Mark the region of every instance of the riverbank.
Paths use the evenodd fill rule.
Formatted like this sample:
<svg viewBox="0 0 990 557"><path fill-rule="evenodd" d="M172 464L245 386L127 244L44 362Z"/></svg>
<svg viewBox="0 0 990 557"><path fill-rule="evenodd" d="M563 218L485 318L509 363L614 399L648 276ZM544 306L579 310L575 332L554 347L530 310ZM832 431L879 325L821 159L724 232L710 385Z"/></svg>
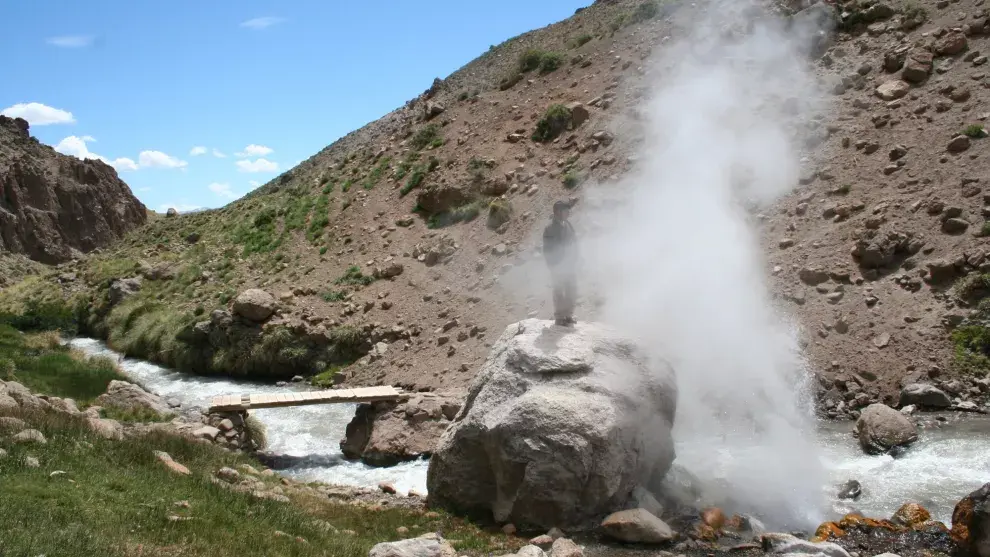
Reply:
<svg viewBox="0 0 990 557"><path fill-rule="evenodd" d="M442 513L426 513L422 500L369 491L303 483L281 477L251 458L202 441L171 434L151 424L139 434L136 422L133 434L115 435L93 426L85 410L111 382L122 378L111 359L92 359L53 342L52 335L25 335L2 327L0 354L4 383L0 383L0 531L5 532L0 548L4 554L85 556L94 555L342 555L365 556L375 543L441 530L451 538L459 553L477 554L512 550L516 541ZM16 379L39 390L32 394Z"/></svg>

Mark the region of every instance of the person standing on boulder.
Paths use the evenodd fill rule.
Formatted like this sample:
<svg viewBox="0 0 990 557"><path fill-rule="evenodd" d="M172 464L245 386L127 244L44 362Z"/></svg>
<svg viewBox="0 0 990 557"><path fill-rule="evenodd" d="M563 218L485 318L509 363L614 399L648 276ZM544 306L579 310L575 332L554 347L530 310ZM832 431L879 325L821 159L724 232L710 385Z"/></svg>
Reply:
<svg viewBox="0 0 990 557"><path fill-rule="evenodd" d="M554 316L557 325L572 325L576 322L573 316L576 302L576 280L578 255L577 251L576 234L573 227L568 220L571 204L565 201L556 201L553 206L553 214L551 222L543 231L543 252L550 271L553 292Z"/></svg>

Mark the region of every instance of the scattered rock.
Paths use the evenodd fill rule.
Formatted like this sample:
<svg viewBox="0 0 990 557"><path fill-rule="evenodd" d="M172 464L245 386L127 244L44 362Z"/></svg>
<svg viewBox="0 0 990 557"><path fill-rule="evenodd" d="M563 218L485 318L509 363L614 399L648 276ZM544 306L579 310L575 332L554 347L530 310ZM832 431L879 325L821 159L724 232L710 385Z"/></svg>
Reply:
<svg viewBox="0 0 990 557"><path fill-rule="evenodd" d="M862 485L856 480L850 480L839 487L838 498L844 500L856 500L862 495Z"/></svg>
<svg viewBox="0 0 990 557"><path fill-rule="evenodd" d="M220 479L225 481L229 483L233 483L237 482L240 478L240 473L236 470L232 468L228 467L222 467L216 472L216 476Z"/></svg>
<svg viewBox="0 0 990 557"><path fill-rule="evenodd" d="M772 533L763 535L761 539L764 550L770 554L780 555L812 557L850 557L849 553L839 545L829 542L813 542L801 539L790 534Z"/></svg>
<svg viewBox="0 0 990 557"><path fill-rule="evenodd" d="M947 144L946 150L951 153L959 153L968 150L971 145L971 141L969 137L965 135L957 135Z"/></svg>
<svg viewBox="0 0 990 557"><path fill-rule="evenodd" d="M12 440L16 443L23 444L40 444L42 445L47 444L47 440L41 432L35 429L26 429L12 436Z"/></svg>
<svg viewBox="0 0 990 557"><path fill-rule="evenodd" d="M643 509L630 509L611 514L602 522L601 527L605 535L616 540L631 543L643 543L656 544L670 541L675 537L675 533L664 521Z"/></svg>
<svg viewBox="0 0 990 557"><path fill-rule="evenodd" d="M582 548L572 541L562 537L554 541L549 553L549 557L583 557L583 552Z"/></svg>
<svg viewBox="0 0 990 557"><path fill-rule="evenodd" d="M928 510L916 503L906 503L899 508L892 517L892 521L905 527L916 528L928 522L932 518Z"/></svg>
<svg viewBox="0 0 990 557"><path fill-rule="evenodd" d="M892 80L884 83L877 87L875 91L877 96L886 101L892 101L904 97L910 90L910 85L904 81L898 80Z"/></svg>
<svg viewBox="0 0 990 557"><path fill-rule="evenodd" d="M111 281L108 293L109 300L111 305L117 305L127 298L137 293L141 290L141 279L137 277L132 278L118 279Z"/></svg>
<svg viewBox="0 0 990 557"><path fill-rule="evenodd" d="M154 451L155 458L161 462L170 470L175 473L182 475L190 475L191 471L185 466L173 460L171 456L167 453L162 451Z"/></svg>
<svg viewBox="0 0 990 557"><path fill-rule="evenodd" d="M446 540L425 538L413 538L394 542L385 542L375 545L369 552L368 557L456 557L457 553Z"/></svg>

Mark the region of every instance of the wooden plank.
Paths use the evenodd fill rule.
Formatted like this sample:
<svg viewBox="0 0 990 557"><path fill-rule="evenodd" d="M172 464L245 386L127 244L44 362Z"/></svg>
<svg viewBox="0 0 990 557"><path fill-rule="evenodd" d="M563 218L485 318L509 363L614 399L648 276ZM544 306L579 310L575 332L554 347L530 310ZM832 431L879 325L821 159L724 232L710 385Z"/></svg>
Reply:
<svg viewBox="0 0 990 557"><path fill-rule="evenodd" d="M255 408L263 408L286 407L315 404L370 402L385 400L398 400L408 398L409 394L390 386L381 386L377 387L362 387L350 389L340 389L286 393L265 393L234 395L221 395L211 398L210 411L216 411L245 410Z"/></svg>

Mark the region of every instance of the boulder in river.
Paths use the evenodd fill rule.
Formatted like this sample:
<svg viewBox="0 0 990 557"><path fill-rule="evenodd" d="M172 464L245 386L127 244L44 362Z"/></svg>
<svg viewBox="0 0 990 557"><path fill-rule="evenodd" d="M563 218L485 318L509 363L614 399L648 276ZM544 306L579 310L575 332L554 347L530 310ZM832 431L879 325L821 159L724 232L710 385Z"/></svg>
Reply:
<svg viewBox="0 0 990 557"><path fill-rule="evenodd" d="M951 534L954 541L965 553L974 557L990 557L990 483L987 483L977 490L969 494L957 503L952 514L952 525Z"/></svg>
<svg viewBox="0 0 990 557"><path fill-rule="evenodd" d="M946 393L930 384L922 383L915 383L904 386L900 394L900 406L916 405L923 408L942 409L949 408L952 403L950 398Z"/></svg>
<svg viewBox="0 0 990 557"><path fill-rule="evenodd" d="M890 407L876 402L863 410L856 424L856 432L862 448L867 454L884 454L896 448L902 448L913 444L918 438L917 428L905 415Z"/></svg>
<svg viewBox="0 0 990 557"><path fill-rule="evenodd" d="M591 529L609 513L628 508L635 487L659 484L675 458L671 435L677 396L674 372L667 362L648 359L633 341L598 323L579 323L573 327L559 327L548 321L529 319L508 326L496 343L470 389L465 405L443 437L430 461L427 480L430 504L458 512L491 514L498 522L511 522L521 528Z"/></svg>
<svg viewBox="0 0 990 557"><path fill-rule="evenodd" d="M440 438L460 409L461 403L458 396L435 393L417 393L404 402L382 402L358 405L355 415L346 428L345 437L340 443L341 452L347 459L356 459L373 466L387 466L433 454Z"/></svg>

